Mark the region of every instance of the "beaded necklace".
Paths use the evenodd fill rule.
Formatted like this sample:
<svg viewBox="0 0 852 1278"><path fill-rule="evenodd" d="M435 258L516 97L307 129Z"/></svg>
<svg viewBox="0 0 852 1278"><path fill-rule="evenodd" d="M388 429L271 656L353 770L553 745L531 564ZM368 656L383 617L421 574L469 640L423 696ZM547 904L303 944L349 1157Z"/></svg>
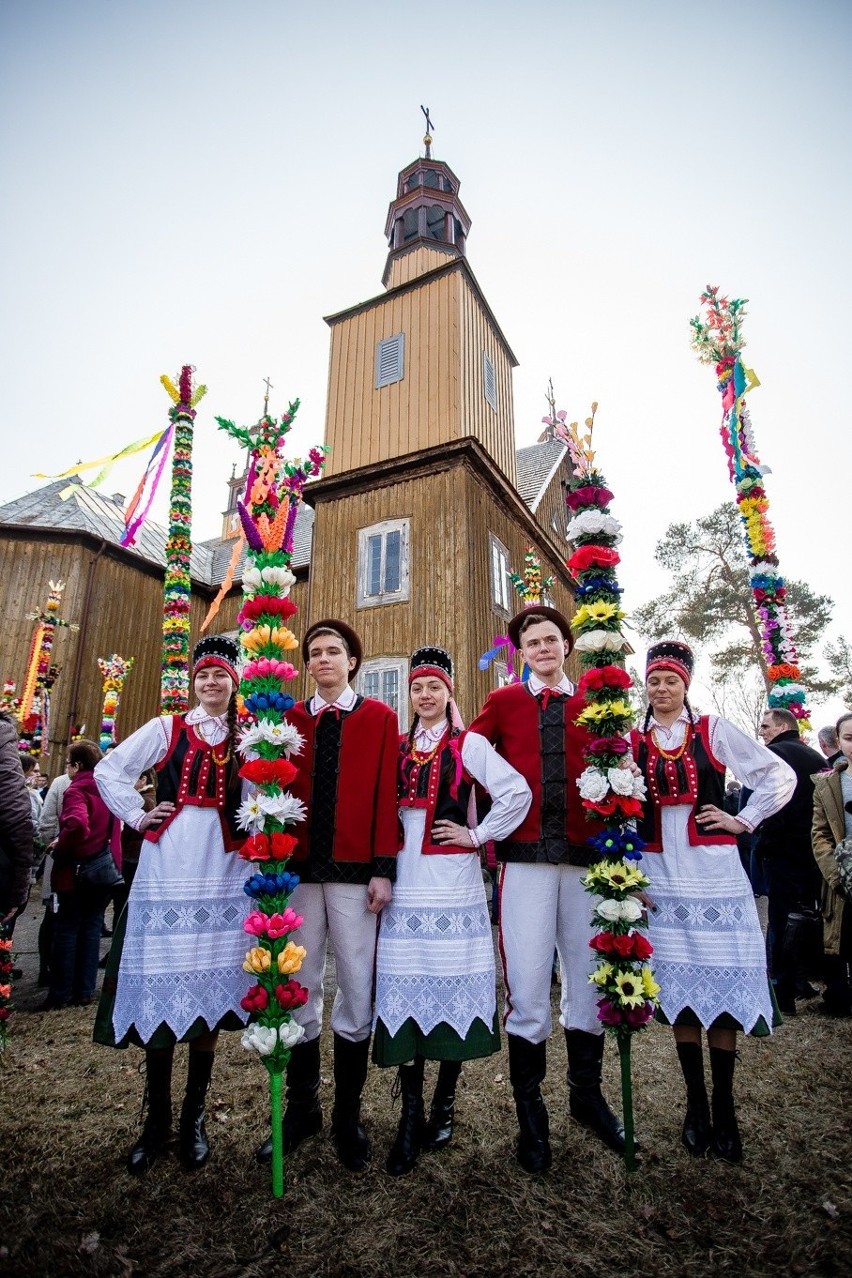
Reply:
<svg viewBox="0 0 852 1278"><path fill-rule="evenodd" d="M656 748L661 757L667 760L675 761L681 758L687 750L691 739L693 727L691 722L687 724L683 741L679 748L673 751L666 750L660 743L656 728L651 728L651 734Z"/></svg>

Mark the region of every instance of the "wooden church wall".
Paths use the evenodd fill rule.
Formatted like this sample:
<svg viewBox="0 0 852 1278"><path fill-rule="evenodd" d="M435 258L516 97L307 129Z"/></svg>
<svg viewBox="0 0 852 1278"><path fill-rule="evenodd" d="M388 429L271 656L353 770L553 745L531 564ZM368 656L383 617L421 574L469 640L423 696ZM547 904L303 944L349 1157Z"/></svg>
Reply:
<svg viewBox="0 0 852 1278"><path fill-rule="evenodd" d="M35 623L25 615L44 608L51 580L65 582L59 617L81 627L77 630L57 626L50 661L61 668L51 698L50 773L55 776L63 767L69 720L96 741L100 731L102 703L102 677L96 659L117 653L135 660L120 701L116 731L120 740L159 712L162 618L163 575L155 566L137 565L106 548L101 554L87 540L59 535L41 536L28 530L25 538L0 533L0 580L4 584L0 614L0 679L16 681L18 694L22 691ZM226 597L207 633L234 632L242 594L238 591ZM210 593L193 590L190 608L191 648L201 635L201 624L209 606ZM308 586L304 572L290 593L300 611L291 627L300 638ZM305 681L302 677L289 687L293 696L302 696ZM294 653L293 663L301 669L300 654Z"/></svg>
<svg viewBox="0 0 852 1278"><path fill-rule="evenodd" d="M504 344L497 334L478 298L461 272L452 275L457 287L462 347L461 362L461 420L460 435L471 435L478 438L513 486L517 483L515 450L512 381L512 366ZM495 372L496 412L485 398L484 385L483 351L489 356Z"/></svg>
<svg viewBox="0 0 852 1278"><path fill-rule="evenodd" d="M459 412L458 359L459 323L454 272L387 298L331 326L329 381L326 442L332 447L324 472L330 476L437 444L456 435ZM375 355L378 342L399 332L405 333L404 379L383 388L375 389Z"/></svg>

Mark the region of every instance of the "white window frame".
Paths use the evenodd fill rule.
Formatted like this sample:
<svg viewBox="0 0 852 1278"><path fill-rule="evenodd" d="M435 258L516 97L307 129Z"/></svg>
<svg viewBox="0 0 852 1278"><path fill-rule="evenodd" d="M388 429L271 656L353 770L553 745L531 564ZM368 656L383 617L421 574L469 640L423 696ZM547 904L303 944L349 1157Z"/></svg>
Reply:
<svg viewBox="0 0 852 1278"><path fill-rule="evenodd" d="M494 364L485 350L482 350L483 377L483 390L486 401L493 411L497 412L496 374Z"/></svg>
<svg viewBox="0 0 852 1278"><path fill-rule="evenodd" d="M375 388L378 389L393 384L402 380L404 376L405 334L401 332L381 340L377 343L375 361Z"/></svg>
<svg viewBox="0 0 852 1278"><path fill-rule="evenodd" d="M502 662L494 661L493 668L495 679L495 688L499 689L508 685L512 681L508 663L504 661Z"/></svg>
<svg viewBox="0 0 852 1278"><path fill-rule="evenodd" d="M513 588L510 578L508 549L493 533L489 533L489 572L492 606L505 617L510 616Z"/></svg>
<svg viewBox="0 0 852 1278"><path fill-rule="evenodd" d="M410 521L407 517L384 521L358 530L358 546L356 607L362 608L407 601L410 596L409 550ZM388 533L400 532L400 577L398 589L384 590L387 539ZM368 594L369 548L370 537L382 537L380 579L381 588L378 594Z"/></svg>
<svg viewBox="0 0 852 1278"><path fill-rule="evenodd" d="M407 731L409 724L409 702L406 683L408 667L408 658L400 656L382 656L364 661L356 679L356 691L363 696L373 696L387 704L391 704L382 697L384 677L392 673L397 674L397 713L401 732ZM372 680L368 676L378 676L378 696L367 688L368 683L372 688Z"/></svg>

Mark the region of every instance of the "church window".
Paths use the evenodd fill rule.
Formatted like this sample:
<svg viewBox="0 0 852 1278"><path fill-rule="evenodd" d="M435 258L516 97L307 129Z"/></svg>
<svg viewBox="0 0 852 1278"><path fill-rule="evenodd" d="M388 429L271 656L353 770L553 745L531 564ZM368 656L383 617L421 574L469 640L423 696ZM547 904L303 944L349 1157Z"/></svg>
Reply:
<svg viewBox="0 0 852 1278"><path fill-rule="evenodd" d="M405 657L386 656L365 661L360 669L356 684L356 690L364 696L378 700L389 706L398 715L401 731L407 730L408 698L400 694L405 685L407 662Z"/></svg>
<svg viewBox="0 0 852 1278"><path fill-rule="evenodd" d="M406 243L416 238L419 234L419 208L409 208L404 211L402 221L402 242Z"/></svg>
<svg viewBox="0 0 852 1278"><path fill-rule="evenodd" d="M401 381L404 375L404 333L400 333L378 342L376 350L375 373L375 387L380 388Z"/></svg>
<svg viewBox="0 0 852 1278"><path fill-rule="evenodd" d="M497 610L507 615L510 611L510 602L512 595L512 588L509 573L509 557L507 549L493 534L489 534L491 587L493 604Z"/></svg>
<svg viewBox="0 0 852 1278"><path fill-rule="evenodd" d="M358 588L357 607L366 607L387 603L405 601L409 598L409 521L404 519L386 521L358 531Z"/></svg>
<svg viewBox="0 0 852 1278"><path fill-rule="evenodd" d="M495 688L501 688L508 685L512 680L508 664L505 662L495 662L493 664L493 668L495 679Z"/></svg>
<svg viewBox="0 0 852 1278"><path fill-rule="evenodd" d="M484 395L491 408L496 412L497 409L496 376L494 366L487 353L483 350L483 379Z"/></svg>
<svg viewBox="0 0 852 1278"><path fill-rule="evenodd" d="M429 206L426 211L426 232L428 237L437 240L443 241L446 237L446 230L445 228L446 216L444 209L439 206Z"/></svg>

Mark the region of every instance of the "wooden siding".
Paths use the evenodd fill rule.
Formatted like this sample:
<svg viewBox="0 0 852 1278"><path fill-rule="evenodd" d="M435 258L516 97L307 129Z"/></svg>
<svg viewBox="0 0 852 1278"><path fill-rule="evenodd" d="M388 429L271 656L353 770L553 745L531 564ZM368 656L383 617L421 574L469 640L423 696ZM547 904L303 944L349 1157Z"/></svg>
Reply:
<svg viewBox="0 0 852 1278"><path fill-rule="evenodd" d="M481 302L465 278L459 275L459 293L461 344L461 410L458 436L472 436L478 438L514 487L517 481L515 446L512 376L512 366L504 345L497 335ZM484 384L483 352L487 353L494 368L497 398L496 412L485 399Z"/></svg>
<svg viewBox="0 0 852 1278"><path fill-rule="evenodd" d="M0 678L15 680L18 693L22 692L34 624L25 614L44 608L51 580L65 581L60 618L80 625L77 631L57 626L51 660L61 669L51 695L51 725L48 755L50 776L56 776L63 766L70 724L85 727L88 738L99 738L102 706L102 679L96 659L116 653L136 659L121 697L116 731L120 740L159 712L163 573L148 565L137 566L108 547L100 552L83 537L68 537L59 531L37 538L0 534L0 578L3 582L3 608L0 617ZM207 633L233 632L242 596L238 590L225 598ZM193 591L191 602L191 646L197 641L212 592ZM300 635L307 593L307 580L299 579L290 594L300 611L291 628ZM290 688L293 696L302 696L305 681L301 677Z"/></svg>
<svg viewBox="0 0 852 1278"><path fill-rule="evenodd" d="M425 279L423 283L379 299L332 322L331 331L326 440L331 449L325 473L331 476L471 435L479 440L512 484L516 481L511 356L464 272L457 268ZM375 355L378 342L401 332L405 335L404 378L380 389L375 388ZM487 351L495 370L497 412L489 406L484 395L482 351Z"/></svg>
<svg viewBox="0 0 852 1278"><path fill-rule="evenodd" d="M537 523L548 532L552 539L564 549L564 558L567 559L571 549L565 535L568 517L563 484L570 479L570 461L567 454L547 486L534 513Z"/></svg>
<svg viewBox="0 0 852 1278"><path fill-rule="evenodd" d="M420 245L407 252L403 250L396 255L389 258L390 273L387 280L387 287L391 289L406 283L427 272L446 263L449 257L458 256L457 250L451 246L445 250Z"/></svg>
<svg viewBox="0 0 852 1278"><path fill-rule="evenodd" d="M459 705L467 722L496 685L494 670L478 671L478 658L505 629L507 617L496 610L491 599L488 534L493 533L508 547L512 569L522 571L524 551L532 542L541 556L544 576L554 573L558 579L553 594L555 606L570 616L575 606L564 564L554 560L544 542L536 544L532 526L522 523L496 498L490 486L462 461L406 479L335 496L317 502L309 604L309 622L336 616L354 626L361 637L366 658L407 657L419 644L436 643L447 647L455 659ZM410 600L362 608L356 607L358 530L388 519L410 518ZM569 669L575 679L578 673L572 659Z"/></svg>

